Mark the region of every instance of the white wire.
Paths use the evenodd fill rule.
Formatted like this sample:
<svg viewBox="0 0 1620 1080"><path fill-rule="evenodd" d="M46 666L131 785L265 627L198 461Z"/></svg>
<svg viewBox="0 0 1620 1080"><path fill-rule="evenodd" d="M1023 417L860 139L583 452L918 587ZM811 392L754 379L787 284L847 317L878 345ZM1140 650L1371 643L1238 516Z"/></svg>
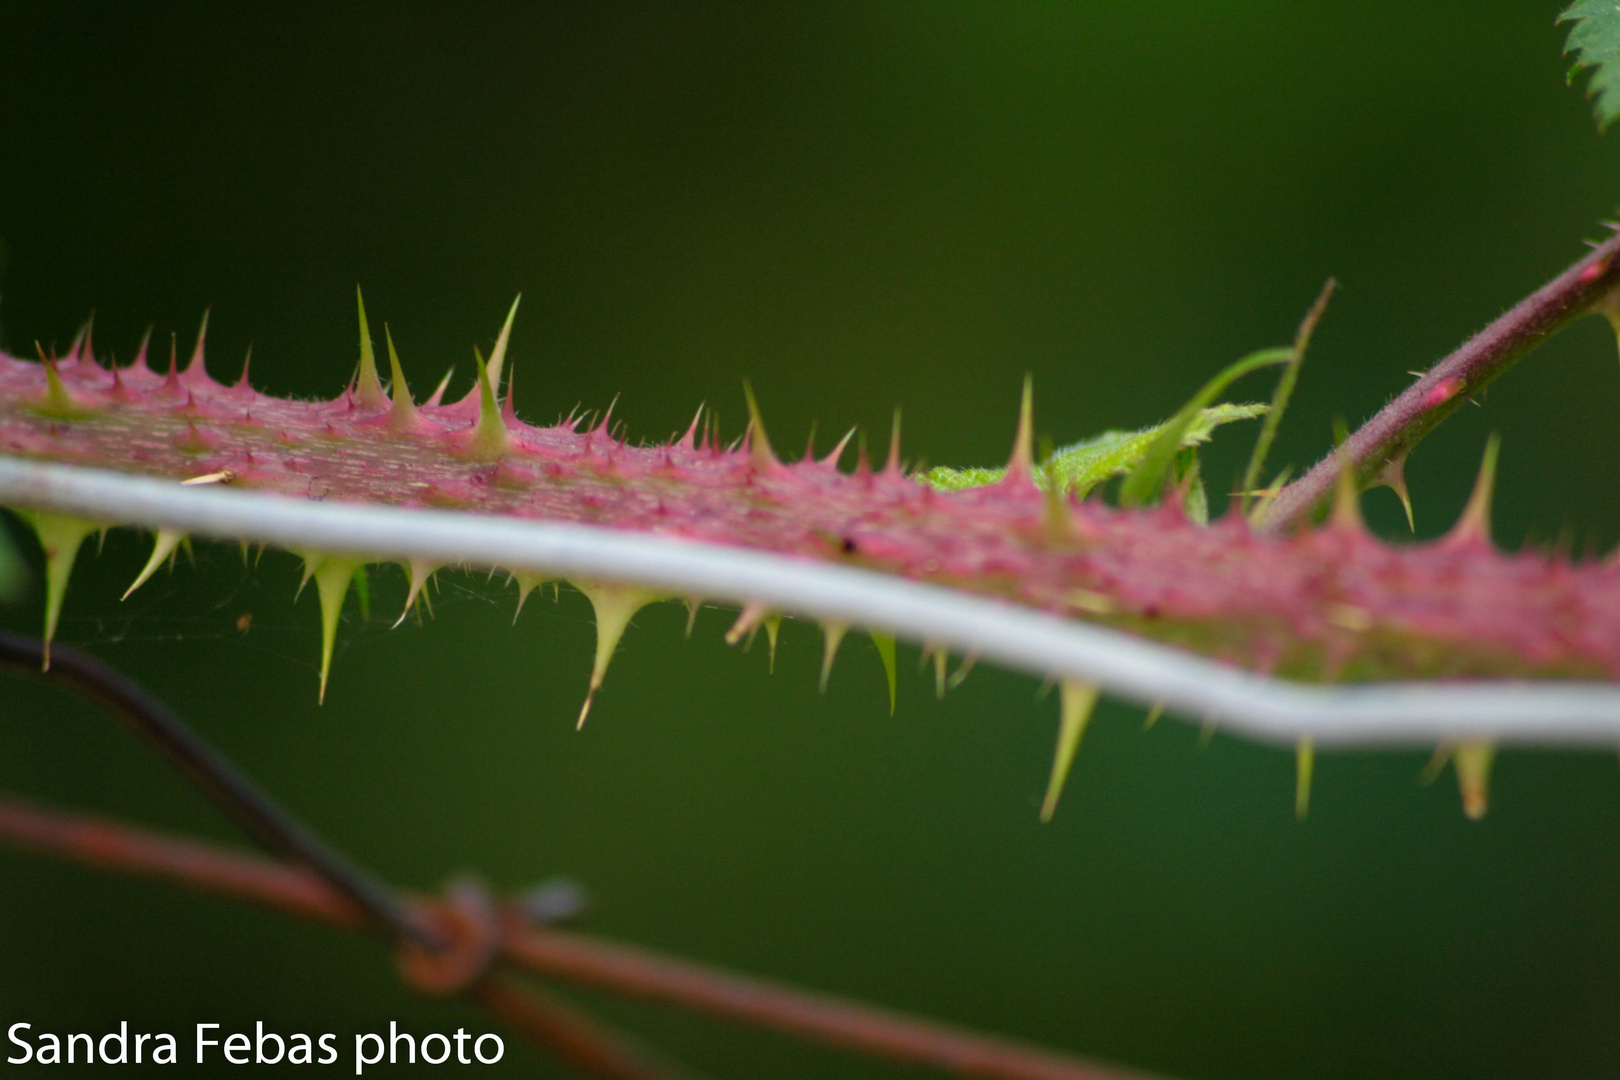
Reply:
<svg viewBox="0 0 1620 1080"><path fill-rule="evenodd" d="M886 631L915 642L940 644L1032 673L1091 681L1117 696L1210 720L1258 739L1291 742L1310 737L1320 744L1420 744L1484 737L1536 744L1620 744L1620 686L1599 682L1539 681L1386 682L1321 686L1267 678L1114 630L1060 618L997 600L845 566L671 537L458 512L311 501L221 487L187 487L166 481L0 456L0 505L47 510L112 524L165 527L207 538L263 542L294 550L360 556L372 561L417 560L526 570L556 577L642 585L671 596L762 603L773 610Z"/></svg>

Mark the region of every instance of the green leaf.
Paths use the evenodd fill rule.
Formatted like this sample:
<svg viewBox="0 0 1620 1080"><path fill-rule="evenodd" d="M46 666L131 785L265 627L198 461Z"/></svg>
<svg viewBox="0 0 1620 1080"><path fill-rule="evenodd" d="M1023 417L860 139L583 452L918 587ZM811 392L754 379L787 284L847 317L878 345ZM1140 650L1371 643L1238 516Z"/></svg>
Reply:
<svg viewBox="0 0 1620 1080"><path fill-rule="evenodd" d="M1147 504L1157 498L1166 474L1184 443L1185 435L1214 400L1239 378L1262 367L1290 362L1295 351L1288 348L1273 348L1252 353L1229 366L1205 384L1189 403L1167 423L1122 484L1119 501L1122 506L1138 506Z"/></svg>
<svg viewBox="0 0 1620 1080"><path fill-rule="evenodd" d="M1558 22L1573 21L1564 52L1577 54L1570 72L1570 82L1582 69L1590 69L1586 95L1594 100L1594 112L1600 132L1605 129L1620 115L1620 6L1611 0L1577 0L1560 15Z"/></svg>
<svg viewBox="0 0 1620 1080"><path fill-rule="evenodd" d="M1110 430L1089 439L1058 449L1044 468L1035 470L1034 480L1044 491L1049 475L1058 478L1066 492L1072 490L1083 496L1097 484L1128 472L1142 459L1154 442L1172 424L1174 420L1134 431ZM1193 447L1207 442L1217 427L1230 422L1256 418L1265 414L1269 406L1252 404L1223 404L1200 410L1182 434L1179 447ZM970 468L960 470L937 466L918 477L938 490L953 491L988 485L1000 481L1005 474L1005 468Z"/></svg>

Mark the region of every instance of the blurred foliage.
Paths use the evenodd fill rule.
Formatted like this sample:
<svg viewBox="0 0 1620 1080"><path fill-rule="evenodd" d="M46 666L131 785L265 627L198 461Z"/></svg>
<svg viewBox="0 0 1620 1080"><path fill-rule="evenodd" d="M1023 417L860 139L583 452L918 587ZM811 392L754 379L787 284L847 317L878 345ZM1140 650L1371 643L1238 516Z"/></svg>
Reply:
<svg viewBox="0 0 1620 1080"><path fill-rule="evenodd" d="M1588 70L1587 95L1594 100L1594 113L1600 130L1605 129L1620 115L1620 61L1620 6L1604 0L1579 0L1562 13L1559 22L1572 21L1565 52L1575 52L1576 58L1570 73L1571 82L1582 70Z"/></svg>

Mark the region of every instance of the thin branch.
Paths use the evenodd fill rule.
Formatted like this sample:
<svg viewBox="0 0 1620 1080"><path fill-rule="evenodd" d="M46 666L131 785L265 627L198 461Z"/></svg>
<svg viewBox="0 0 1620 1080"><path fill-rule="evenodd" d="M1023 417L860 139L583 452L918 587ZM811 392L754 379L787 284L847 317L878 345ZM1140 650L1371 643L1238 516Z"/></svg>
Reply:
<svg viewBox="0 0 1620 1080"><path fill-rule="evenodd" d="M301 824L283 806L194 733L173 712L119 672L82 652L67 648L56 648L51 668L41 671L43 642L0 630L0 666L36 675L65 686L97 703L152 747L267 850L304 865L365 914L371 924L395 941L410 940L430 949L439 946L437 938L392 892Z"/></svg>
<svg viewBox="0 0 1620 1080"><path fill-rule="evenodd" d="M1061 1056L1012 1041L971 1033L904 1014L571 933L536 927L514 915L502 920L500 959L506 964L555 980L670 1004L898 1061L943 1067L988 1080L1146 1080L1145 1075ZM348 929L360 927L353 904L306 871L214 845L159 834L104 819L60 813L0 795L0 837L16 845L93 865L168 879L197 890L260 902L282 911ZM473 993L504 995L478 986ZM492 1008L513 1002L503 996Z"/></svg>
<svg viewBox="0 0 1620 1080"><path fill-rule="evenodd" d="M1602 682L1506 681L1371 683L1322 686L1268 678L1115 630L1065 619L1005 602L847 566L662 536L455 512L317 502L218 488L186 487L164 481L0 456L0 504L29 506L83 517L364 558L528 569L547 576L640 584L668 596L700 596L885 631L916 643L940 643L1035 675L1080 679L1148 707L1160 702L1180 714L1218 721L1234 732L1290 745L1309 736L1318 746L1358 744L1422 745L1461 738L1490 738L1516 742L1612 745L1620 741L1620 686Z"/></svg>
<svg viewBox="0 0 1620 1080"><path fill-rule="evenodd" d="M1461 405L1557 331L1593 310L1593 305L1620 287L1620 233L1596 247L1590 254L1509 310L1431 369L1352 434L1340 450L1328 454L1306 474L1287 486L1265 510L1257 523L1267 529L1284 530L1302 524L1332 494L1346 455L1361 486L1368 486L1388 467L1398 468L1418 441Z"/></svg>
<svg viewBox="0 0 1620 1080"><path fill-rule="evenodd" d="M135 829L108 819L44 808L16 798L0 795L0 833L12 846L69 859L100 869L163 879L193 889L260 904L284 913L363 933L368 928L364 914L349 898L334 890L307 868L289 865L152 831Z"/></svg>
<svg viewBox="0 0 1620 1080"><path fill-rule="evenodd" d="M555 1056L585 1073L606 1080L699 1080L695 1073L644 1046L639 1039L596 1018L558 996L510 977L493 975L479 981L470 992L474 1000L493 1015L529 1035L531 1039L549 1048Z"/></svg>
<svg viewBox="0 0 1620 1080"><path fill-rule="evenodd" d="M1146 1080L1145 1075L1057 1056L1026 1044L965 1032L905 1014L656 954L650 951L564 931L527 927L514 920L509 927L505 952L509 961L538 974L650 1000L662 1001L715 1016L908 1063L928 1065L963 1075L1017 1080Z"/></svg>

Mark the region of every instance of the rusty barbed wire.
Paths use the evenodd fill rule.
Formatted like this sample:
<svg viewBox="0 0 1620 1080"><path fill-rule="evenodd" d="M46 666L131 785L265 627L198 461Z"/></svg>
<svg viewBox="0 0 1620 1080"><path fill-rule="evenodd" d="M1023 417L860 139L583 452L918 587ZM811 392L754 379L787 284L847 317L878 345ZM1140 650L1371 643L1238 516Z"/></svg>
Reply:
<svg viewBox="0 0 1620 1080"><path fill-rule="evenodd" d="M69 813L0 794L0 842L105 869L161 878L193 889L257 903L288 914L357 932L383 932L396 944L401 979L423 995L471 999L588 1075L616 1080L690 1080L693 1075L581 1009L514 980L512 971L669 1005L895 1061L931 1066L986 1080L1150 1080L1146 1075L1070 1057L1012 1040L976 1033L906 1014L539 924L524 914L521 902L501 903L474 879L457 879L440 898L398 893L343 857L131 680L77 650L58 648L47 676L92 699L128 724L268 849L292 861L281 862L104 818ZM0 630L0 666L39 675L43 644Z"/></svg>

